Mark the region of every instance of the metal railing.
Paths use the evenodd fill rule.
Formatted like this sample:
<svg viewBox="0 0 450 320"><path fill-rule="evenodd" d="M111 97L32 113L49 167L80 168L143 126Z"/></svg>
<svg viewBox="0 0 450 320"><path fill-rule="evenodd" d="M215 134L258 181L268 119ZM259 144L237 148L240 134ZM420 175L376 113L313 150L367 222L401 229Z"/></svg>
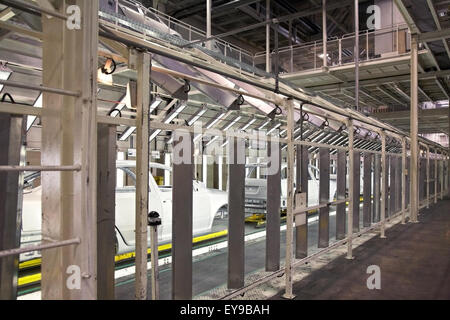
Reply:
<svg viewBox="0 0 450 320"><path fill-rule="evenodd" d="M385 56L400 55L409 51L408 28L406 24L401 24L385 28L371 31L367 30L359 34L360 54L360 62L370 61L381 58ZM289 73L307 70L314 70L323 68L323 41L316 41L285 47L279 49L280 72ZM345 35L340 38L328 39L327 44L328 66L339 66L351 63L354 63L354 52L355 34L351 33ZM266 51L256 53L254 57L255 67L262 67L265 63ZM276 55L272 50L271 55Z"/></svg>

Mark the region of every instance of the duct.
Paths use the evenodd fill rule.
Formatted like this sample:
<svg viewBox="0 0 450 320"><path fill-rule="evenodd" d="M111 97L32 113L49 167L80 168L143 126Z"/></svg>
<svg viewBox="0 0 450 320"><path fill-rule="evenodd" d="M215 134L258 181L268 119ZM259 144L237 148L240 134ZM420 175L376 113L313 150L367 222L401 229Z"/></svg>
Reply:
<svg viewBox="0 0 450 320"><path fill-rule="evenodd" d="M187 101L188 97L188 93L186 89L184 84L180 84L176 79L169 75L164 74L156 71L152 71L151 76L151 81L157 85L165 90L170 96L179 100Z"/></svg>
<svg viewBox="0 0 450 320"><path fill-rule="evenodd" d="M234 94L206 85L198 83L192 83L192 85L216 103L225 107L230 110L239 110L238 98ZM183 73L193 77L198 77L198 74L189 67L169 58L158 55L154 55L153 59L168 69Z"/></svg>
<svg viewBox="0 0 450 320"><path fill-rule="evenodd" d="M204 69L198 68L197 70L204 75L210 79L223 85L232 88L236 88L237 85L243 92L243 96L245 92L251 93L257 95L261 93L260 91L255 89L253 86L247 85L244 83L237 83L237 80L231 80L221 75ZM246 96L245 100L248 104L258 109L264 113L269 114L275 107L270 104L255 98Z"/></svg>

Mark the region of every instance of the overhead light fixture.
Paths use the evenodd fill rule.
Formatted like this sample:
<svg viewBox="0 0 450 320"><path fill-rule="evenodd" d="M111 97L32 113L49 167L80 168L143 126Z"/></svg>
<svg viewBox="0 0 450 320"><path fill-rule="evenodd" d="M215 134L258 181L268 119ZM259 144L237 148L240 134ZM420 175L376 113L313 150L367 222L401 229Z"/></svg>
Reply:
<svg viewBox="0 0 450 320"><path fill-rule="evenodd" d="M262 130L264 128L269 124L271 120L267 120L269 121L266 121L263 125L258 128L258 130Z"/></svg>
<svg viewBox="0 0 450 320"><path fill-rule="evenodd" d="M27 132L28 132L37 117L37 116L32 115L28 115L27 118L27 129L26 127ZM42 108L42 100L43 96L42 93L41 93L33 105L33 107L40 108Z"/></svg>
<svg viewBox="0 0 450 320"><path fill-rule="evenodd" d="M157 95L153 101L151 102L150 107L150 113L152 113L162 102L163 101L160 96Z"/></svg>
<svg viewBox="0 0 450 320"><path fill-rule="evenodd" d="M8 8L4 9L0 14L0 21L5 22L9 20L10 19L15 16L15 14L9 6Z"/></svg>
<svg viewBox="0 0 450 320"><path fill-rule="evenodd" d="M113 82L113 79L112 74L107 74L103 73L101 68L99 68L98 71L97 75L98 81L99 82L103 84L112 86Z"/></svg>
<svg viewBox="0 0 450 320"><path fill-rule="evenodd" d="M271 134L271 133L281 126L281 123L277 123L279 124L276 124L273 128L269 130L266 134L267 135Z"/></svg>
<svg viewBox="0 0 450 320"><path fill-rule="evenodd" d="M251 122L249 122L240 129L242 131L246 130L246 129L252 125L256 120L255 118L254 118L249 121Z"/></svg>
<svg viewBox="0 0 450 320"><path fill-rule="evenodd" d="M213 126L221 119L225 116L226 113L221 113L218 117L211 122L206 128L206 129L210 129Z"/></svg>
<svg viewBox="0 0 450 320"><path fill-rule="evenodd" d="M208 142L206 146L208 146L218 139L220 137L216 136Z"/></svg>
<svg viewBox="0 0 450 320"><path fill-rule="evenodd" d="M162 130L158 129L154 131L151 135L149 139L150 143Z"/></svg>
<svg viewBox="0 0 450 320"><path fill-rule="evenodd" d="M165 121L164 119L164 123L168 124L174 119L186 108L186 104L184 102L179 105L179 106L174 112L170 114L168 118Z"/></svg>
<svg viewBox="0 0 450 320"><path fill-rule="evenodd" d="M207 108L204 108L198 112L188 123L189 126L193 125L205 112L206 114Z"/></svg>
<svg viewBox="0 0 450 320"><path fill-rule="evenodd" d="M124 141L128 139L128 138L136 129L137 128L133 126L131 127L130 127L121 135L119 139L120 141Z"/></svg>
<svg viewBox="0 0 450 320"><path fill-rule="evenodd" d="M11 72L6 69L7 67L0 65L0 80L8 80L9 76L11 75ZM0 92L3 89L4 85L0 84Z"/></svg>
<svg viewBox="0 0 450 320"><path fill-rule="evenodd" d="M174 112L170 114L168 118L163 121L165 122L163 123L168 124L180 114L186 107L186 103L184 102L182 102L179 106ZM149 139L150 142L163 130L157 129L151 135ZM172 143L173 139L172 137L169 142L168 140L168 143Z"/></svg>
<svg viewBox="0 0 450 320"><path fill-rule="evenodd" d="M228 124L223 130L223 131L227 131L228 130L238 122L241 118L241 116L236 117L230 124Z"/></svg>

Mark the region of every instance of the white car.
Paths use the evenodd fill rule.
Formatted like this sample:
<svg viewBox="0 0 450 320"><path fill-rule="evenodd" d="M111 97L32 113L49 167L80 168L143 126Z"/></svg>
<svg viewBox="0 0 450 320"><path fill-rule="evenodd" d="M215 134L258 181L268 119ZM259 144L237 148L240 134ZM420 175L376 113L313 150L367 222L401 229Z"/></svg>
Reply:
<svg viewBox="0 0 450 320"><path fill-rule="evenodd" d="M228 201L227 192L208 188L201 182L193 181L193 235L205 234L211 230L215 216L227 211ZM119 254L134 251L135 245L135 186L116 187L116 253ZM24 189L21 245L23 246L41 242L41 206L42 186ZM172 234L172 187L168 185L158 186L150 173L149 178L149 211L159 212L162 223L159 227L158 238L159 242L170 242ZM135 176L133 169L136 165L135 161L125 160L120 160L116 162L117 169L123 171L134 182ZM40 256L38 251L21 255L20 260L24 261ZM172 171L170 167L156 163L150 163L150 168ZM28 184L34 179L40 177L40 173L33 173L25 179Z"/></svg>
<svg viewBox="0 0 450 320"><path fill-rule="evenodd" d="M259 163L257 164L249 164L245 166L249 169L245 184L245 199L246 213L266 213L267 188L267 179L248 178L257 167L264 167L267 165L263 163ZM308 164L308 206L319 205L319 168ZM287 164L285 163L281 165L281 209L285 209L287 200ZM330 181L329 200L333 201L336 196L337 187L336 174L330 174ZM360 177L360 195L363 191L363 174ZM294 190L296 186L294 180ZM294 167L294 176L296 171ZM348 186L348 175L347 178L346 176Z"/></svg>

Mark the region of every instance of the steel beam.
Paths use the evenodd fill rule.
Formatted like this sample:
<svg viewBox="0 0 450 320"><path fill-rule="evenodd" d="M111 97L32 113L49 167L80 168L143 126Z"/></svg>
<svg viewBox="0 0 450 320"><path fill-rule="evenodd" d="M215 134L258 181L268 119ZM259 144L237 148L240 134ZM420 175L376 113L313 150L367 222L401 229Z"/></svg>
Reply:
<svg viewBox="0 0 450 320"><path fill-rule="evenodd" d="M296 193L306 193L306 205L308 205L308 175L309 155L308 148L304 146L297 145L297 176L296 182L297 188ZM296 239L295 254L295 258L300 259L307 257L308 253L308 229L307 218L306 223L302 225L296 226Z"/></svg>
<svg viewBox="0 0 450 320"><path fill-rule="evenodd" d="M384 131L381 131L380 134L382 143L381 166L381 208L380 212L381 232L380 237L385 239L385 219L386 215L387 189L387 170L386 147L386 135Z"/></svg>
<svg viewBox="0 0 450 320"><path fill-rule="evenodd" d="M373 192L374 196L373 203L373 215L372 222L379 222L380 220L381 196L381 187L380 183L381 175L381 155L377 154L375 156L374 166L373 185Z"/></svg>
<svg viewBox="0 0 450 320"><path fill-rule="evenodd" d="M98 156L97 163L97 257L97 279L98 283L97 292L97 298L100 300L114 300L115 296L114 292L115 284L114 271L115 273L115 256L118 244L115 232L115 198L116 176L116 126L102 124L98 124L97 134L98 138L97 152Z"/></svg>
<svg viewBox="0 0 450 320"><path fill-rule="evenodd" d="M192 247L193 225L193 181L194 170L192 134L178 130L173 133L174 137L173 180L172 199L172 300L188 300L192 299ZM229 206L230 224L233 218L234 208L230 202ZM229 228L230 238L235 230ZM235 249L230 244L229 250Z"/></svg>
<svg viewBox="0 0 450 320"><path fill-rule="evenodd" d="M41 273L42 271L41 289L42 299L97 299L97 98L97 59L92 59L98 55L98 16L99 4L97 0L73 0L70 4L78 6L83 14L79 30L68 30L65 21L42 15L43 41L43 86L81 93L75 97L64 96L55 92L43 92L41 165L48 166L81 164L81 170L76 172L43 172L41 176L42 188L42 237L44 244L54 241L61 241L80 237L80 244L42 251ZM70 275L79 280L68 286L67 280ZM56 10L63 14L67 6L61 5Z"/></svg>
<svg viewBox="0 0 450 320"><path fill-rule="evenodd" d="M278 156L278 166L276 174L267 175L267 202L266 225L266 271L277 271L280 267L280 208L281 186L281 144L268 143L268 150L270 154L270 159L272 159L272 151L273 145L276 145Z"/></svg>
<svg viewBox="0 0 450 320"><path fill-rule="evenodd" d="M389 204L388 217L390 217L394 215L395 211L396 198L397 196L395 191L397 166L396 157L392 156L389 156L389 168L390 166L389 173Z"/></svg>
<svg viewBox="0 0 450 320"><path fill-rule="evenodd" d="M0 173L0 251L19 248L21 235L22 205L23 172L6 172L4 171ZM24 165L23 150L25 144L26 130L26 117L14 116L7 114L0 114L0 144L2 147L2 152L0 152L0 164L9 165ZM19 260L19 255L6 256L0 259L0 300L14 300L17 296L17 284Z"/></svg>
<svg viewBox="0 0 450 320"><path fill-rule="evenodd" d="M337 200L343 200L347 198L346 191L346 173L347 165L346 152L343 150L338 150L337 157ZM336 210L336 239L341 240L345 238L345 225L346 217L345 219L346 210L346 206L345 202L337 205Z"/></svg>
<svg viewBox="0 0 450 320"><path fill-rule="evenodd" d="M360 224L360 159L361 155L360 152L354 152L354 158L353 171L348 173L353 176L354 183L353 181L353 193L349 196L353 198L353 232L358 232Z"/></svg>
<svg viewBox="0 0 450 320"><path fill-rule="evenodd" d="M371 189L372 183L372 160L373 156L369 153L364 153L364 165L363 169L364 173L363 180L363 226L368 228L371 224L371 207L372 187Z"/></svg>
<svg viewBox="0 0 450 320"><path fill-rule="evenodd" d="M136 157L136 186L135 219L136 266L135 281L135 298L138 300L147 300L147 285L148 281L147 276L148 221L149 205L149 117L150 95L150 77L151 59L150 54L131 50L130 56L135 56L137 63L137 84L136 95L137 99L136 136L137 140L136 145L137 152Z"/></svg>
<svg viewBox="0 0 450 320"><path fill-rule="evenodd" d="M330 183L330 149L320 148L319 151L319 176L320 174L319 183L319 204L326 203L330 201L329 197ZM328 247L329 243L329 207L328 206L319 209L319 221L318 244L318 248L324 248Z"/></svg>
<svg viewBox="0 0 450 320"><path fill-rule="evenodd" d="M349 183L348 192L349 196L349 200L347 220L347 252L346 259L353 259L352 251L353 229L353 222L354 200L354 175L355 165L354 142L354 127L353 122L350 118L347 122L348 139L349 157L349 165L348 169ZM359 162L358 165L359 168ZM359 206L358 209L359 212Z"/></svg>
<svg viewBox="0 0 450 320"><path fill-rule="evenodd" d="M410 210L411 222L417 222L417 218L419 205L418 192L418 156L419 152L418 137L418 68L418 42L417 35L413 34L411 38L411 112L410 121L411 155L410 172L411 176L410 181L410 196L411 206Z"/></svg>
<svg viewBox="0 0 450 320"><path fill-rule="evenodd" d="M405 224L406 220L406 212L407 208L406 195L407 171L407 163L406 165L407 160L406 139L407 138L403 138L402 141L402 154L401 165L402 169L401 174L401 204L402 220L402 224Z"/></svg>
<svg viewBox="0 0 450 320"><path fill-rule="evenodd" d="M293 182L294 174L294 139L293 135L294 129L294 100L288 99L285 106L287 113L287 143L288 147L287 158L287 205L286 228L286 236L285 273L285 292L283 296L288 299L294 298L292 290L292 273L293 251L293 228L294 218L293 214L294 204L294 192L293 188L294 180Z"/></svg>
<svg viewBox="0 0 450 320"><path fill-rule="evenodd" d="M244 286L245 266L245 244L244 240L245 232L245 227L244 223L245 217L245 143L243 139L234 137L230 139L231 148L229 148L228 191L228 210L229 214L228 239L228 289L237 289Z"/></svg>

